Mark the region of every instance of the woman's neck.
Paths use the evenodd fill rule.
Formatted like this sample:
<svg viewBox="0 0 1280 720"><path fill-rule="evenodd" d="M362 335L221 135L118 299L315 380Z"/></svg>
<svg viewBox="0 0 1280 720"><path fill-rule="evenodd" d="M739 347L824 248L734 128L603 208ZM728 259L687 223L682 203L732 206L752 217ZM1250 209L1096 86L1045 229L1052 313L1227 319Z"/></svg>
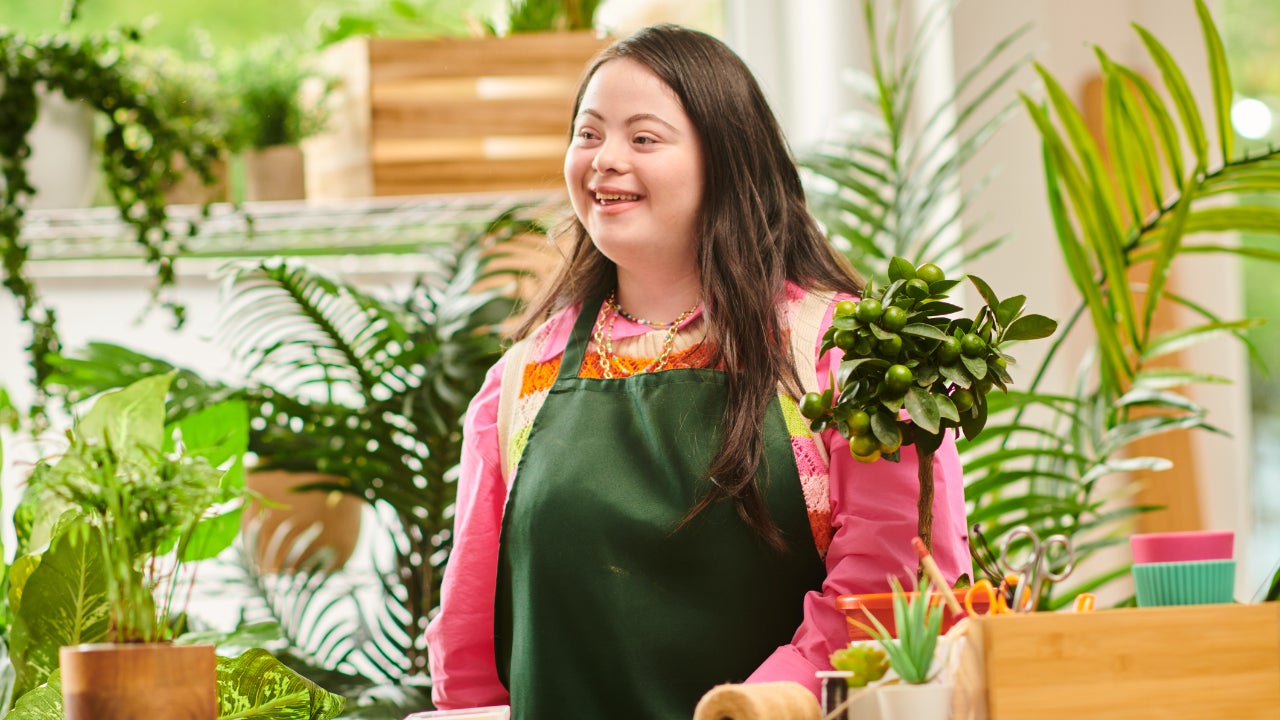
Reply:
<svg viewBox="0 0 1280 720"><path fill-rule="evenodd" d="M659 274L646 275L625 271L619 268L616 301L629 315L660 323L672 321L702 301L701 283L697 271L690 271L681 275Z"/></svg>

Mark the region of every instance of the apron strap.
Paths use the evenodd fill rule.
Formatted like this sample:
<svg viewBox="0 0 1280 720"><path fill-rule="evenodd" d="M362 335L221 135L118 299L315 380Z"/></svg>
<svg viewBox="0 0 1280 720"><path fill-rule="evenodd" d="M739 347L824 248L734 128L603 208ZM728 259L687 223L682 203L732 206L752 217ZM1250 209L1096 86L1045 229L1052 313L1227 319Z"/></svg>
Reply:
<svg viewBox="0 0 1280 720"><path fill-rule="evenodd" d="M581 308L562 358L557 379L568 379L578 377L592 333L593 328L604 300L604 295L588 296Z"/></svg>

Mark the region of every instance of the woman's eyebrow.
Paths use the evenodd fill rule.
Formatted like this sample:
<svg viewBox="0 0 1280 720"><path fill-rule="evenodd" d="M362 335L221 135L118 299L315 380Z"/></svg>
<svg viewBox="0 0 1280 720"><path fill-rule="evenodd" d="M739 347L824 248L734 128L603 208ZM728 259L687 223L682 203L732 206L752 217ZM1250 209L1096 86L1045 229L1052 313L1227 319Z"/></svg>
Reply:
<svg viewBox="0 0 1280 720"><path fill-rule="evenodd" d="M676 127L659 116L652 113L639 113L628 117L624 124L629 126L642 121L655 121L665 126L675 132L680 132ZM584 108L579 111L579 116L585 115L589 115L601 121L605 120L604 116L596 110L589 108Z"/></svg>

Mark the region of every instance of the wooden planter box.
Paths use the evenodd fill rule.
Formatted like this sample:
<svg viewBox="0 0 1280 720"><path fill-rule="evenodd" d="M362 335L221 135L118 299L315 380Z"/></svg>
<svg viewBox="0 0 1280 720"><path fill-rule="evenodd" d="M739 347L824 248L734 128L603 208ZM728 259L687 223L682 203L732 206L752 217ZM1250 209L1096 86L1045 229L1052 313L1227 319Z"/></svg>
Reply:
<svg viewBox="0 0 1280 720"><path fill-rule="evenodd" d="M954 719L1025 720L1130 720L1136 718L1183 719L1280 717L1280 602L1251 605L1211 605L1104 610L1091 613L1041 613L972 618L964 654L957 675Z"/></svg>
<svg viewBox="0 0 1280 720"><path fill-rule="evenodd" d="M567 146L574 92L588 60L609 42L589 32L520 34L498 38L415 40L354 38L329 48L322 57L322 72L340 82L329 98L330 117L327 132L304 141L307 197L317 200L373 196L546 189L562 186L563 154Z"/></svg>

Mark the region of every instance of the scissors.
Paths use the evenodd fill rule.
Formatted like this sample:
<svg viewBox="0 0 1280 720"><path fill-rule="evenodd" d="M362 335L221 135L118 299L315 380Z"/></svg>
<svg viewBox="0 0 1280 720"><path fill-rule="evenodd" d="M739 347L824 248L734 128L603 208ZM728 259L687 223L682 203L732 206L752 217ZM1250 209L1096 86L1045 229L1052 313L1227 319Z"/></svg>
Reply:
<svg viewBox="0 0 1280 720"><path fill-rule="evenodd" d="M1053 534L1042 540L1029 525L1019 525L1010 530L1003 541L999 563L1006 571L1017 575L1017 582L1012 605L1013 610L1019 612L1033 611L1041 595L1042 585L1046 582L1055 583L1066 579L1074 569L1075 557L1073 545L1065 534ZM1027 540L1030 545L1026 556L1019 564L1011 563L1011 552L1013 544L1019 540ZM1066 561L1058 570L1053 569L1054 561L1049 554L1055 547L1061 555L1065 555Z"/></svg>
<svg viewBox="0 0 1280 720"><path fill-rule="evenodd" d="M998 589L988 578L981 578L967 589L964 596L964 606L967 614L972 615L984 614L988 615L1007 614L1013 612L1008 603L1007 584L1002 582ZM980 595L986 595L985 610L976 610L974 605Z"/></svg>

